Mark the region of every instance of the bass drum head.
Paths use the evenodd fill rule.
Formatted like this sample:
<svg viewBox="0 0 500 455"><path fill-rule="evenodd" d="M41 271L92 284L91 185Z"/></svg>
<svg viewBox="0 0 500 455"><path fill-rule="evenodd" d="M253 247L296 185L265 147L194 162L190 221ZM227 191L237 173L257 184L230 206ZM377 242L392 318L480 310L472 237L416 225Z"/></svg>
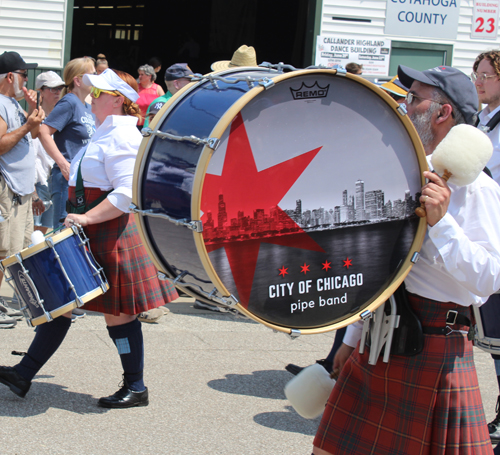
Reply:
<svg viewBox="0 0 500 455"><path fill-rule="evenodd" d="M423 181L422 172L428 167L420 141L409 119L397 111L398 104L372 84L352 75L340 76L331 70L303 70L274 77L274 87L266 90L258 86L245 94L225 113L210 135L222 140L215 152L206 146L197 167L193 190L192 219L203 221L203 233L193 233L200 258L208 275L222 296L232 295L238 300L240 311L277 330L299 329L306 333L317 333L342 327L359 319L362 312L375 309L395 291L411 268L411 259L420 248L425 234L426 221L414 215Z"/></svg>

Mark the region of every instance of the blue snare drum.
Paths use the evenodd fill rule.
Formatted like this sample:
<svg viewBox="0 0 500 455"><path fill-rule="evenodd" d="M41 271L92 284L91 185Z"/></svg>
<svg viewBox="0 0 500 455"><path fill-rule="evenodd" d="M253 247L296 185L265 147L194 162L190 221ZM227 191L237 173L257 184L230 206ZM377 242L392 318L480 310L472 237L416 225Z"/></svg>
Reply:
<svg viewBox="0 0 500 455"><path fill-rule="evenodd" d="M339 328L358 320L388 299L408 273L425 235L426 223L413 215L423 181L422 172L427 166L420 141L404 110L380 89L359 77L333 70L311 69L284 72L279 69L257 67L233 69L201 77L174 95L153 120L139 151L134 174L133 201L137 225L145 246L157 268L179 288L203 301L232 308L276 330L291 333L318 333Z"/></svg>
<svg viewBox="0 0 500 455"><path fill-rule="evenodd" d="M0 262L2 271L6 274L6 279L18 296L23 305L22 309L29 325L36 326L49 321L77 307L83 306L87 302L106 292L109 288L106 278L102 269L96 262L91 252L88 239L81 228L75 226L46 237L45 241L25 249L18 253L7 258Z"/></svg>
<svg viewBox="0 0 500 455"><path fill-rule="evenodd" d="M480 307L473 307L474 316L476 321L476 330L474 342L475 345L488 353L500 355L500 294L494 294Z"/></svg>

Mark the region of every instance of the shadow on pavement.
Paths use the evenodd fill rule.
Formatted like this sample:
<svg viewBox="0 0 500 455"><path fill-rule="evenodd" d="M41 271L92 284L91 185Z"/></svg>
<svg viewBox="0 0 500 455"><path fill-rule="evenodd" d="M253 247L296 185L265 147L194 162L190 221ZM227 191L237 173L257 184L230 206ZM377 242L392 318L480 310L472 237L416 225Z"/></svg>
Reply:
<svg viewBox="0 0 500 455"><path fill-rule="evenodd" d="M41 383L34 381L30 390L25 398L20 398L13 394L8 387L0 383L0 417L30 417L44 414L51 408L55 408L78 414L102 414L110 410L108 409L97 407L97 398L87 394L67 391L65 386L48 383Z"/></svg>
<svg viewBox="0 0 500 455"><path fill-rule="evenodd" d="M283 389L285 385L290 379L290 374L284 370L262 370L260 371L255 371L251 374L227 374L224 379L217 379L208 382L208 386L221 392L264 398L286 400Z"/></svg>
<svg viewBox="0 0 500 455"><path fill-rule="evenodd" d="M254 416L254 421L259 425L277 430L298 433L306 435L313 436L316 434L321 418L321 416L315 419L311 420L306 419L297 414L292 406L285 406L287 411L281 412L271 412L258 414ZM311 442L311 449L312 447L312 440Z"/></svg>

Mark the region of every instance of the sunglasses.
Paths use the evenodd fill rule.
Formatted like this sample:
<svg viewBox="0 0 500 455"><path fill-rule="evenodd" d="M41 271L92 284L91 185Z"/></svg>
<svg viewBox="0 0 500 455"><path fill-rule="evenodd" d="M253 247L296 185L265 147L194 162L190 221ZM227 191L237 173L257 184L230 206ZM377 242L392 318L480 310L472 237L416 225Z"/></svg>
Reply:
<svg viewBox="0 0 500 455"><path fill-rule="evenodd" d="M44 89L48 89L51 93L56 94L60 93L63 89L64 88L63 86L57 87L49 87L45 86L41 88Z"/></svg>
<svg viewBox="0 0 500 455"><path fill-rule="evenodd" d="M28 78L28 74L27 72L17 71L12 71L12 73L20 74L24 79L27 79Z"/></svg>
<svg viewBox="0 0 500 455"><path fill-rule="evenodd" d="M118 97L119 96L121 96L121 94L111 91L100 89L96 87L92 86L91 89L90 93L93 98L97 99L103 93Z"/></svg>

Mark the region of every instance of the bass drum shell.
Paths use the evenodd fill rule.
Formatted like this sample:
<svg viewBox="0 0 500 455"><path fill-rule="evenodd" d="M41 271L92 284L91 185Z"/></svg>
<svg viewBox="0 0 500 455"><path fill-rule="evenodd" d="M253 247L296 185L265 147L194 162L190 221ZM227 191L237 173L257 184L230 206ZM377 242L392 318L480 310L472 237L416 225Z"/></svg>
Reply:
<svg viewBox="0 0 500 455"><path fill-rule="evenodd" d="M500 355L500 294L497 293L490 296L488 300L480 307L474 306L472 308L476 325L476 335L474 340L474 344L481 349L491 354Z"/></svg>
<svg viewBox="0 0 500 455"><path fill-rule="evenodd" d="M413 215L427 165L420 141L409 119L398 111L398 104L373 84L353 75L338 75L335 70L308 70L280 73L262 68L244 68L215 74L219 79L238 78L238 82L202 80L187 86L173 97L152 123L152 128L171 135L219 138L220 144L215 150L205 145L150 136L142 142L135 170L133 202L141 210L165 215L175 220L201 220L204 232L196 232L163 218L136 215L142 238L155 264L183 290L209 304L233 295L239 311L268 326L285 332L318 333L339 328L358 320L364 311L373 311L395 291L411 268L411 260L420 249L425 233L426 221ZM250 83L247 79L271 78L274 85L269 89Z"/></svg>

